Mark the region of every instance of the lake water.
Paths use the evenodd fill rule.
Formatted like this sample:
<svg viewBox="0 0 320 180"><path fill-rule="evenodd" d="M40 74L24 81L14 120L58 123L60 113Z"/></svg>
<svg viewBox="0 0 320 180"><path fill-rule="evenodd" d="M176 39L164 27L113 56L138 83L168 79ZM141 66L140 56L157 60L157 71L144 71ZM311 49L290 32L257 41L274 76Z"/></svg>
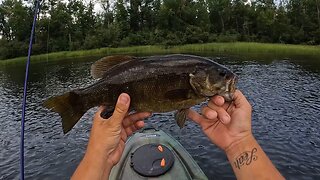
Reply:
<svg viewBox="0 0 320 180"><path fill-rule="evenodd" d="M246 60L235 58L223 58L211 57L217 61L227 66L239 76L238 88L246 95L253 107L253 116L252 127L255 137L278 169L288 179L320 179L320 68L319 60L272 60L262 61ZM26 114L25 135L25 178L30 179L69 179L84 154L90 130L92 117L96 109L94 108L87 112L71 132L66 135L62 133L60 118L57 114L44 109L41 104L46 98L80 87L84 87L95 82L89 75L89 71L92 61L74 61L70 60L63 63L44 63L31 65L28 89L28 102ZM24 66L6 66L0 68L0 179L19 179L19 154L21 107L24 75ZM148 125L154 125L175 137L187 150L193 157L210 179L236 179L224 153L215 146L211 144L198 126L192 122L188 122L186 128L181 130L174 121L172 112L163 114L155 114L149 119L145 121ZM200 106L193 107L198 110Z"/></svg>

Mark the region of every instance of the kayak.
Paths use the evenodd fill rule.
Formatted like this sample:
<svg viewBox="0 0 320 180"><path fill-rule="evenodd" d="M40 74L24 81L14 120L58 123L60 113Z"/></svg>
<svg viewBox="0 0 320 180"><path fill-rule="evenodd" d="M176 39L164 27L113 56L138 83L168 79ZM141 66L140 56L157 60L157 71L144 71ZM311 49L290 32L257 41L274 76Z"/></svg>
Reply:
<svg viewBox="0 0 320 180"><path fill-rule="evenodd" d="M161 130L158 130L154 128L146 128L136 133L128 139L122 156L118 164L114 166L109 177L112 180L136 180L159 179L180 179L187 180L191 179L204 180L208 179L196 162L180 143L168 134Z"/></svg>

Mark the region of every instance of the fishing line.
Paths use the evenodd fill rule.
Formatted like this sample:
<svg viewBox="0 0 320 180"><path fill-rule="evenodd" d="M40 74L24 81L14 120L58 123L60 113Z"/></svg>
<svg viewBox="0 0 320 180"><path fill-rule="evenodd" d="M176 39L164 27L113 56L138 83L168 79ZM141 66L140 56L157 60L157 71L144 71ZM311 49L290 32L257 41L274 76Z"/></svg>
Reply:
<svg viewBox="0 0 320 180"><path fill-rule="evenodd" d="M25 75L24 86L23 96L22 109L21 129L20 154L20 179L23 180L24 180L24 143L25 117L26 102L27 88L28 77L29 73L30 59L32 48L33 41L35 28L36 24L37 17L39 8L39 2L42 0L36 0L34 15L32 27L30 37L29 47L28 51L28 55L26 65Z"/></svg>
<svg viewBox="0 0 320 180"><path fill-rule="evenodd" d="M49 54L48 56L49 52L49 48L50 32L50 28L51 18L49 18L49 22L47 26L47 36L46 51L46 59L45 74L45 84L47 88L48 82L48 67L47 69L48 65Z"/></svg>
<svg viewBox="0 0 320 180"><path fill-rule="evenodd" d="M47 26L47 32L48 30L47 37L47 42L46 47L47 45L46 50L47 55L46 53L46 60L48 65L48 58L49 46L50 34L50 30L51 16L49 19L49 22Z"/></svg>

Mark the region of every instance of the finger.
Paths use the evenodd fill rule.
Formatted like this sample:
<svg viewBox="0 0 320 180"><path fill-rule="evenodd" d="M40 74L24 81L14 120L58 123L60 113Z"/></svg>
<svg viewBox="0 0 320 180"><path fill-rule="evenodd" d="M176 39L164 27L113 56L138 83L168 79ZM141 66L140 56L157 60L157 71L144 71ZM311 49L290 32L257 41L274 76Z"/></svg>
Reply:
<svg viewBox="0 0 320 180"><path fill-rule="evenodd" d="M203 131L207 131L205 130L210 129L210 127L219 125L218 121L219 122L220 122L219 119L215 118L216 119L207 119L200 115L196 112L192 110L190 110L188 116L189 118L193 120L200 125Z"/></svg>
<svg viewBox="0 0 320 180"><path fill-rule="evenodd" d="M217 104L211 101L209 101L207 105L209 108L214 109L223 107L223 109L226 105L227 104L229 103L227 101L226 103L217 105Z"/></svg>
<svg viewBox="0 0 320 180"><path fill-rule="evenodd" d="M125 133L126 131L127 136L131 136L136 130L136 129L133 124L132 126L125 128Z"/></svg>
<svg viewBox="0 0 320 180"><path fill-rule="evenodd" d="M142 128L143 126L144 128L144 122L141 120L138 121L130 126L126 127L125 126L125 130L128 135L128 136L132 134L136 131Z"/></svg>
<svg viewBox="0 0 320 180"><path fill-rule="evenodd" d="M130 126L136 122L136 121L144 119L150 116L152 114L148 112L140 112L142 113L137 113L127 116L123 121L123 126L126 127Z"/></svg>
<svg viewBox="0 0 320 180"><path fill-rule="evenodd" d="M135 132L139 129L142 129L140 128L144 127L144 122L141 120L138 121L129 127L126 127L125 130L128 136L129 136Z"/></svg>
<svg viewBox="0 0 320 180"><path fill-rule="evenodd" d="M127 127L126 129L125 127L125 131L127 135L127 136L131 136L133 133L132 128L131 127Z"/></svg>
<svg viewBox="0 0 320 180"><path fill-rule="evenodd" d="M224 98L222 96L216 95L217 96L213 96L211 99L211 103L212 101L215 105L219 106L222 106L225 102Z"/></svg>
<svg viewBox="0 0 320 180"><path fill-rule="evenodd" d="M213 103L208 103L208 107L214 111L218 112L217 113L217 116L220 121L224 124L228 124L230 122L231 118L227 111L226 110L227 106L226 108L224 104L224 107L222 107L218 106Z"/></svg>
<svg viewBox="0 0 320 180"><path fill-rule="evenodd" d="M212 108L210 109L215 109L217 107L221 107L226 110L226 112L230 114L234 109L235 106L233 101L229 102L225 102L222 106L218 106L215 104L211 102L208 103L208 107Z"/></svg>
<svg viewBox="0 0 320 180"><path fill-rule="evenodd" d="M130 127L133 133L138 130L137 129L135 126L135 125L133 125Z"/></svg>
<svg viewBox="0 0 320 180"><path fill-rule="evenodd" d="M141 121L137 121L135 124L134 122L134 126L138 129L140 129L144 127L144 121L142 120Z"/></svg>
<svg viewBox="0 0 320 180"><path fill-rule="evenodd" d="M241 91L237 90L236 90L234 94L234 103L237 108L242 107L246 107L251 108L251 106L249 102L248 102L246 98L242 93Z"/></svg>
<svg viewBox="0 0 320 180"><path fill-rule="evenodd" d="M119 97L116 104L115 109L112 116L109 118L117 124L121 124L126 115L126 114L128 111L130 103L130 96L128 94L124 93L121 93Z"/></svg>
<svg viewBox="0 0 320 180"><path fill-rule="evenodd" d="M234 101L230 101L232 102L226 102L223 106L223 107L230 115L233 111L235 106L234 104Z"/></svg>
<svg viewBox="0 0 320 180"><path fill-rule="evenodd" d="M202 115L206 117L208 119L216 119L218 115L217 112L206 106L202 108Z"/></svg>
<svg viewBox="0 0 320 180"><path fill-rule="evenodd" d="M188 118L192 120L201 126L203 126L203 124L206 120L207 121L204 117L195 111L191 109L189 109L188 112L187 117L188 115Z"/></svg>
<svg viewBox="0 0 320 180"><path fill-rule="evenodd" d="M224 124L228 124L231 120L231 118L229 114L227 113L225 109L221 107L222 108L217 108L216 111L218 115L218 119Z"/></svg>

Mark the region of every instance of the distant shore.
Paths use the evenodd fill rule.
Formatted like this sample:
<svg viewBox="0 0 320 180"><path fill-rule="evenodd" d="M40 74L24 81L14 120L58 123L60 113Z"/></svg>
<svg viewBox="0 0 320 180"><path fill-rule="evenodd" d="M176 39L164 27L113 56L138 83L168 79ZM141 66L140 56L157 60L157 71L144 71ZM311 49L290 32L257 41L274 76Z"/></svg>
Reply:
<svg viewBox="0 0 320 180"><path fill-rule="evenodd" d="M73 59L82 59L88 57L100 57L117 54L142 55L171 54L174 53L183 53L203 55L214 56L241 56L250 57L259 61L259 57L263 59L266 55L275 58L292 58L297 57L315 58L320 60L320 46L298 45L278 44L262 43L240 42L234 42L232 43L216 43L192 44L166 47L164 46L134 46L130 47L108 48L102 48L89 50L56 52L47 54L35 55L31 57L31 63L39 62L58 61ZM26 57L20 57L6 60L0 60L0 65L13 64L19 64L26 61Z"/></svg>

